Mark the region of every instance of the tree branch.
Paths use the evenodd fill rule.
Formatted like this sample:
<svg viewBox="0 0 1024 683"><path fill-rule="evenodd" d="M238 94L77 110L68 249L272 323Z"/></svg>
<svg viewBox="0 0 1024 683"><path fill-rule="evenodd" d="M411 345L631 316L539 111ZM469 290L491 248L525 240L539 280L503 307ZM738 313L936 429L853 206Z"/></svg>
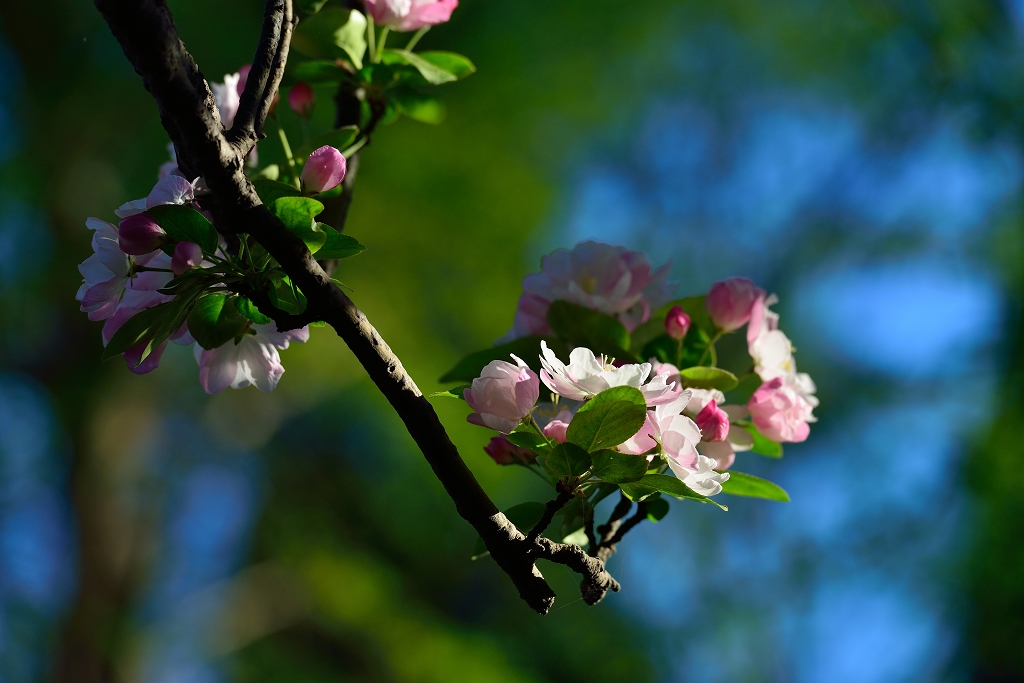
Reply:
<svg viewBox="0 0 1024 683"><path fill-rule="evenodd" d="M527 536L527 543L531 544L536 541L541 534L547 529L556 513L569 502L573 496L573 492L562 490L555 499L546 503L544 512L540 520L536 523Z"/></svg>
<svg viewBox="0 0 1024 683"><path fill-rule="evenodd" d="M618 584L605 572L602 560L587 556L581 549L540 538L532 543L496 508L459 455L434 410L393 352L353 302L334 284L301 241L264 207L242 167L248 151L230 143L224 134L209 86L180 40L165 0L94 0L146 88L155 98L163 124L179 153L179 166L191 177L202 175L212 193L211 209L220 230L249 234L272 255L308 299L307 315L332 325L403 421L407 429L462 516L479 533L497 564L506 572L524 600L540 614L548 612L556 597L534 563L538 557L561 563L584 575L585 585L596 587L583 597L592 605L608 590L618 590ZM282 16L279 30L273 20L264 24L265 36L280 30L280 42L275 51L281 61L271 66L262 88L258 72L251 92L261 91L265 99L276 84L286 57L292 15L291 0L270 0L267 16ZM285 327L298 320L273 315ZM269 55L272 40L260 41Z"/></svg>

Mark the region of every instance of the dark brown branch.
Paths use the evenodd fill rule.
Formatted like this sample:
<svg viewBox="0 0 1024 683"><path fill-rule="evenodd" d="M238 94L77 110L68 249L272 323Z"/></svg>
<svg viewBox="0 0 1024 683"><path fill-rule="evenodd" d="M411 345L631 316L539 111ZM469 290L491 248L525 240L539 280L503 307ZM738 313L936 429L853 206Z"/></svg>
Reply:
<svg viewBox="0 0 1024 683"><path fill-rule="evenodd" d="M147 89L155 96L162 122L179 152L179 166L190 176L202 175L211 191L211 209L220 231L251 234L275 259L308 299L308 315L332 325L402 420L461 515L479 533L497 564L506 572L524 600L539 613L547 613L556 597L534 564L538 557L561 563L585 576L584 598L592 605L608 590L618 590L618 585L604 570L603 562L584 553L580 547L557 544L541 537L529 545L524 535L497 509L463 461L433 409L392 351L354 303L334 284L301 241L264 207L242 168L247 151L226 140L208 85L181 41L164 0L94 0ZM287 33L282 23L279 50L282 67L287 54ZM291 0L278 0L284 4L283 20L291 17ZM299 321L275 314L284 327ZM266 83L275 81L273 66Z"/></svg>
<svg viewBox="0 0 1024 683"><path fill-rule="evenodd" d="M599 530L602 536L600 542L596 544L591 544L590 555L604 567L610 557L615 553L617 545L628 532L646 518L648 506L646 502L638 503L635 513L624 522L620 521L629 511L631 503L627 497L623 495L606 524L601 526ZM602 599L608 588L605 584L584 575L581 585L581 592L586 600L589 595L594 601L587 604L595 604Z"/></svg>
<svg viewBox="0 0 1024 683"><path fill-rule="evenodd" d="M232 127L226 134L228 140L243 147L243 156L247 156L253 144L264 137L263 126L272 105L285 69L292 30L297 20L293 17L291 1L283 0L267 0L258 48L253 59Z"/></svg>
<svg viewBox="0 0 1024 683"><path fill-rule="evenodd" d="M555 499L547 502L545 506L545 510L541 518L530 531L526 539L528 544L532 544L547 528L550 524L555 514L570 501L573 496L572 492L562 490Z"/></svg>
<svg viewBox="0 0 1024 683"><path fill-rule="evenodd" d="M632 506L632 501L622 493L620 499L616 506L613 510L606 523L597 528L598 535L600 534L602 543L616 532L622 520L628 513ZM591 545L590 552L591 556L596 556L601 544L601 543Z"/></svg>

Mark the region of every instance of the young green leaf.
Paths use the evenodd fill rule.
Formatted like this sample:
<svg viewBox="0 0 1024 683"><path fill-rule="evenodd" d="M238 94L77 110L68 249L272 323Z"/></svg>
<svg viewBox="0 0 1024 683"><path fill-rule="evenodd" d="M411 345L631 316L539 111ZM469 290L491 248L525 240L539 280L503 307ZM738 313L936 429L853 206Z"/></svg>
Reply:
<svg viewBox="0 0 1024 683"><path fill-rule="evenodd" d="M689 388L708 389L717 389L721 391L728 391L736 387L738 380L734 374L726 370L720 368L701 366L696 366L680 370L680 376L684 385Z"/></svg>
<svg viewBox="0 0 1024 683"><path fill-rule="evenodd" d="M593 463L592 474L603 481L620 484L632 482L640 480L646 473L648 465L646 458L642 456L625 454L610 450L600 450L591 454Z"/></svg>
<svg viewBox="0 0 1024 683"><path fill-rule="evenodd" d="M631 500L638 502L648 499L656 493L664 493L679 498L694 500L715 505L721 509L728 510L728 508L707 497L697 493L688 488L683 482L674 477L662 474L647 474L640 481L619 485L622 492Z"/></svg>
<svg viewBox="0 0 1024 683"><path fill-rule="evenodd" d="M247 298L239 296L234 299L234 304L238 312L246 318L257 324L268 324L272 322L271 318L261 313L254 303Z"/></svg>
<svg viewBox="0 0 1024 683"><path fill-rule="evenodd" d="M236 338L245 328L249 322L238 310L229 296L222 294L208 294L197 301L187 319L189 331L203 349L215 349Z"/></svg>
<svg viewBox="0 0 1024 683"><path fill-rule="evenodd" d="M752 423L746 422L741 422L734 425L743 429L749 433L753 439L753 443L752 452L769 457L780 458L783 456L783 448L781 444L770 440L763 436Z"/></svg>
<svg viewBox="0 0 1024 683"><path fill-rule="evenodd" d="M128 319L113 336L104 349L101 357L104 361L137 346L153 336L154 331L173 310L172 302L167 302L142 311Z"/></svg>
<svg viewBox="0 0 1024 683"><path fill-rule="evenodd" d="M646 419L646 402L641 391L633 387L623 386L611 388L601 392L584 404L578 411L569 425L567 432L567 441L577 445L589 452L607 448L613 448L627 440L640 430Z"/></svg>
<svg viewBox="0 0 1024 683"><path fill-rule="evenodd" d="M467 57L453 52L441 51L424 51L424 52L415 53L422 59L447 72L455 76L456 79L462 79L476 72L476 67Z"/></svg>
<svg viewBox="0 0 1024 683"><path fill-rule="evenodd" d="M416 68L425 80L432 85L437 85L458 80L458 76L451 72L429 61L418 54L406 50L396 49L385 49L385 54L396 56L406 63Z"/></svg>
<svg viewBox="0 0 1024 683"><path fill-rule="evenodd" d="M482 369L493 360L502 360L511 362L510 354L514 354L521 358L535 371L539 371L541 367L539 361L540 343L545 337L535 336L527 336L509 342L472 353L464 357L438 381L445 382L459 381L470 382L479 376ZM547 338L548 345L559 356L564 357L568 354L568 350L562 342Z"/></svg>
<svg viewBox="0 0 1024 683"><path fill-rule="evenodd" d="M193 242L199 245L205 254L211 254L215 252L218 246L218 238L216 230L207 218L193 208L186 206L169 204L154 206L145 212L159 224L171 239L180 242Z"/></svg>
<svg viewBox="0 0 1024 683"><path fill-rule="evenodd" d="M572 443L557 444L546 458L544 466L551 474L560 479L568 477L579 477L588 471L591 465L591 459L587 451Z"/></svg>
<svg viewBox="0 0 1024 683"><path fill-rule="evenodd" d="M263 204L269 206L276 200L283 197L296 197L301 196L301 191L292 185L288 185L268 178L257 178L252 181L255 189Z"/></svg>
<svg viewBox="0 0 1024 683"><path fill-rule="evenodd" d="M550 448L548 441L542 436L531 430L524 429L523 431L514 431L507 435L507 439L515 445L542 454L546 453Z"/></svg>
<svg viewBox="0 0 1024 683"><path fill-rule="evenodd" d="M726 394L727 403L735 405L742 405L747 403L755 391L761 386L762 382L759 376L753 373L751 373L741 378L735 387Z"/></svg>
<svg viewBox="0 0 1024 683"><path fill-rule="evenodd" d="M446 390L444 390L435 392L429 395L429 398L439 397L452 398L462 400L464 400L464 391L472 385L463 385Z"/></svg>
<svg viewBox="0 0 1024 683"><path fill-rule="evenodd" d="M740 472L730 471L730 478L722 484L722 492L727 494L740 496L760 498L780 502L791 502L788 493L783 489L772 482L755 476Z"/></svg>
<svg viewBox="0 0 1024 683"><path fill-rule="evenodd" d="M408 87L400 87L389 91L389 97L402 114L417 121L433 125L437 125L443 122L446 114L445 108L440 100L432 96L418 92Z"/></svg>
<svg viewBox="0 0 1024 683"><path fill-rule="evenodd" d="M670 510L669 502L660 496L656 496L648 499L647 515L646 519L652 522L657 522L664 518Z"/></svg>
<svg viewBox="0 0 1024 683"><path fill-rule="evenodd" d="M292 314L299 314L305 311L307 303L306 297L302 293L287 276L284 276L274 281L268 293L272 303L275 307Z"/></svg>
<svg viewBox="0 0 1024 683"><path fill-rule="evenodd" d="M553 301L547 312L547 320L553 332L561 338L573 345L586 347L598 354L605 354L622 360L631 361L636 360L628 350L630 346L630 334L618 320L603 313L565 301Z"/></svg>
<svg viewBox="0 0 1024 683"><path fill-rule="evenodd" d="M317 227L326 235L325 242L316 253L318 259L323 260L347 258L359 254L367 248L356 240L345 233L340 233L332 227L322 223L316 223Z"/></svg>
<svg viewBox="0 0 1024 683"><path fill-rule="evenodd" d="M518 504L502 512L505 517L515 525L522 533L527 534L531 528L539 522L543 515L546 507L544 503L531 501ZM478 537L471 558L474 560L486 556L488 552L482 538Z"/></svg>
<svg viewBox="0 0 1024 683"><path fill-rule="evenodd" d="M325 243L328 235L315 222L314 217L323 211L323 204L315 199L304 197L280 197L267 205L271 212L281 220L288 229L302 239L311 253L315 254Z"/></svg>
<svg viewBox="0 0 1024 683"><path fill-rule="evenodd" d="M291 44L293 49L310 57L321 59L332 59L344 56L351 60L356 69L362 68L362 59L366 50L366 17L358 11L340 7L332 7L322 10L299 24L293 33Z"/></svg>

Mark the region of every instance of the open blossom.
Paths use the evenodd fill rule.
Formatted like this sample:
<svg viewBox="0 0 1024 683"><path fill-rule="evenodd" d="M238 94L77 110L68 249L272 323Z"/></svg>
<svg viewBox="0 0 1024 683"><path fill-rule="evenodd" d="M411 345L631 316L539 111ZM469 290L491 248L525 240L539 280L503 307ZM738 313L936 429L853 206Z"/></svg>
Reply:
<svg viewBox="0 0 1024 683"><path fill-rule="evenodd" d="M808 374L797 372L792 342L778 327L779 315L770 310L770 306L779 300L773 295L766 297L762 295L754 304L747 332L748 350L754 362L754 370L764 382L778 378L783 378L785 383L799 394L812 408L818 406L815 384Z"/></svg>
<svg viewBox="0 0 1024 683"><path fill-rule="evenodd" d="M648 405L670 401L674 395L674 386L667 383L667 374L658 376L647 382L651 372L651 364L628 364L617 367L598 359L590 349L578 347L570 353L570 364L564 364L542 340L540 360L543 368L540 375L542 381L554 393L569 399L583 401L611 387L628 386L638 388L644 395Z"/></svg>
<svg viewBox="0 0 1024 683"><path fill-rule="evenodd" d="M811 403L803 396L794 384L797 380L793 375L782 377L777 377L764 383L752 396L747 405L753 422L760 433L770 440L781 442L802 442L809 436L809 422L816 421Z"/></svg>
<svg viewBox="0 0 1024 683"><path fill-rule="evenodd" d="M579 243L572 251L559 249L541 259L541 272L527 275L523 281L523 291L517 306L513 327L501 340L506 341L529 335L541 335L551 333L545 316L552 301L563 300L615 316L630 330L647 321L655 308L670 300L676 284L667 282L669 267L668 263L652 273L650 261L641 253L593 241Z"/></svg>
<svg viewBox="0 0 1024 683"><path fill-rule="evenodd" d="M223 83L211 83L211 85L222 124L227 128L231 127L240 103L240 74L236 72L235 74L225 74Z"/></svg>
<svg viewBox="0 0 1024 683"><path fill-rule="evenodd" d="M537 375L527 365L524 361L513 355L517 365L499 360L492 361L482 371L480 377L474 379L472 386L464 391L464 397L468 404L476 411L467 418L469 422L494 429L507 434L511 432L525 417L529 416L537 402L539 395L539 383Z"/></svg>
<svg viewBox="0 0 1024 683"><path fill-rule="evenodd" d="M114 225L96 218L87 218L86 226L93 231L92 246L94 253L78 266L84 281L76 297L81 303L81 310L87 313L90 320L104 320L113 315L127 283L132 261L123 253L118 245L118 236L117 229Z"/></svg>
<svg viewBox="0 0 1024 683"><path fill-rule="evenodd" d="M458 0L365 0L365 7L375 22L397 31L410 31L447 22L454 10L458 5Z"/></svg>
<svg viewBox="0 0 1024 683"><path fill-rule="evenodd" d="M689 488L700 495L713 496L722 492L722 484L730 478L729 472L716 472L716 460L699 454L693 468L685 467L676 461L670 458L668 463L673 473Z"/></svg>
<svg viewBox="0 0 1024 683"><path fill-rule="evenodd" d="M728 332L738 329L748 322L751 318L752 310L757 300L764 297L764 291L757 287L747 278L731 278L713 284L709 291L705 301L706 308L713 322L719 329Z"/></svg>
<svg viewBox="0 0 1024 683"><path fill-rule="evenodd" d="M287 332L278 332L275 323L264 325L251 325L238 343L231 341L216 349L207 350L195 344L195 356L200 368L200 382L204 390L209 394L217 393L230 386L237 389L252 385L261 391L268 392L274 389L285 370L280 361L279 349L287 349L290 342L305 343L309 337L309 326Z"/></svg>
<svg viewBox="0 0 1024 683"><path fill-rule="evenodd" d="M488 444L484 447L484 451L499 465L511 465L515 464L526 465L532 464L536 459L537 455L527 449L514 445L503 435L499 435L491 438Z"/></svg>
<svg viewBox="0 0 1024 683"><path fill-rule="evenodd" d="M195 199L195 192L199 178L191 182L176 173L171 173L160 177L148 196L144 198L130 201L123 204L114 212L119 218L123 219L142 213L148 209L158 205L171 204L183 205L192 203Z"/></svg>
<svg viewBox="0 0 1024 683"><path fill-rule="evenodd" d="M323 146L312 152L307 159L304 165L300 176L304 188L309 192L317 193L329 190L340 184L345 176L347 163L342 153L332 146Z"/></svg>

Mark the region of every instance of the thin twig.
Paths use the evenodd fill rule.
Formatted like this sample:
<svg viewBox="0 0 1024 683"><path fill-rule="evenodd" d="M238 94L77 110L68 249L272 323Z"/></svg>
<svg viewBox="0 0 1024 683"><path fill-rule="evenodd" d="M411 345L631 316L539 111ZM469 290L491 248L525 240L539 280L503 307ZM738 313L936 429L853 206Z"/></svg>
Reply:
<svg viewBox="0 0 1024 683"><path fill-rule="evenodd" d="M573 496L572 492L562 490L555 499L547 502L545 506L545 510L540 520L536 523L527 536L527 543L532 544L547 528L550 524L555 514L571 500Z"/></svg>

